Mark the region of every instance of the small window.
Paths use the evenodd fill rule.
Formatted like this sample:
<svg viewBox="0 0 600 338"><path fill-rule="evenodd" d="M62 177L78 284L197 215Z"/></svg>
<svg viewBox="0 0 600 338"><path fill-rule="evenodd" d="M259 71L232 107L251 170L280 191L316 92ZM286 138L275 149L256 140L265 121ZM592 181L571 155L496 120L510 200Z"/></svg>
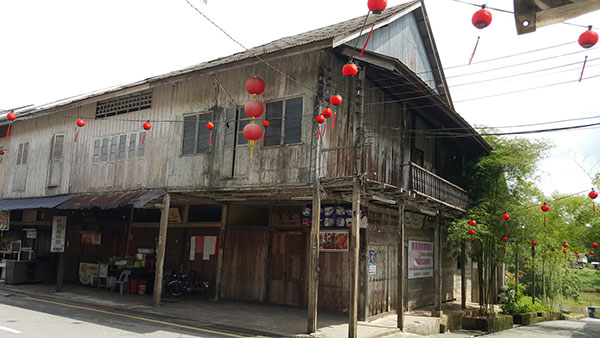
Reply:
<svg viewBox="0 0 600 338"><path fill-rule="evenodd" d="M108 153L109 147L108 142L109 144L109 139L107 138L103 138L105 139L102 139L101 158L101 162L105 162L108 161Z"/></svg>
<svg viewBox="0 0 600 338"><path fill-rule="evenodd" d="M216 127L209 131L205 125L213 119L213 113L205 113L184 117L183 143L182 148L182 155L188 155L202 153L209 153L211 149L212 144L215 140ZM211 133L212 131L212 141L211 138Z"/></svg>
<svg viewBox="0 0 600 338"><path fill-rule="evenodd" d="M110 161L116 161L117 157L118 143L118 136L114 136L111 138L110 157Z"/></svg>
<svg viewBox="0 0 600 338"><path fill-rule="evenodd" d="M17 161L17 165L22 165L27 164L28 151L29 143L27 142L19 144L18 148Z"/></svg>
<svg viewBox="0 0 600 338"><path fill-rule="evenodd" d="M100 162L101 148L101 139L96 139L94 143L93 159L93 163L97 163Z"/></svg>
<svg viewBox="0 0 600 338"><path fill-rule="evenodd" d="M126 159L127 155L127 151L126 153L127 147L127 135L120 135L119 140L119 155L118 159L121 160L122 160Z"/></svg>
<svg viewBox="0 0 600 338"><path fill-rule="evenodd" d="M129 153L128 157L130 158L134 158L136 154L136 144L137 134L135 133L131 134L130 133L129 149Z"/></svg>
<svg viewBox="0 0 600 338"><path fill-rule="evenodd" d="M140 132L139 135L138 155L138 157L140 157L144 156L145 148L145 140L146 132Z"/></svg>
<svg viewBox="0 0 600 338"><path fill-rule="evenodd" d="M282 144L296 144L301 142L302 130L303 98L296 98L283 101L279 101L267 103L266 108L266 119L270 121L271 125L266 129L265 146L278 146Z"/></svg>

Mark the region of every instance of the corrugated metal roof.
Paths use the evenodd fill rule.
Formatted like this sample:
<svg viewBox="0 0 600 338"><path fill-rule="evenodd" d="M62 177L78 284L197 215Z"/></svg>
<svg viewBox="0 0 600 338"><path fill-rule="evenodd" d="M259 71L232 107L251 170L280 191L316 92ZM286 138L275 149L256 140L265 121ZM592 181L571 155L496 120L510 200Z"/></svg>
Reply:
<svg viewBox="0 0 600 338"><path fill-rule="evenodd" d="M70 210L80 210L96 208L103 209L113 209L126 206L130 206L134 208L141 208L154 199L160 197L166 193L166 191L162 189L150 190L130 191L118 192L94 193L87 193L78 195L58 206L57 209Z"/></svg>
<svg viewBox="0 0 600 338"><path fill-rule="evenodd" d="M19 117L19 119L23 119L27 116L49 109L67 105L75 102L134 87L143 85L147 85L151 82L165 79L242 60L274 52L329 39L332 39L332 47L334 38L353 33L358 33L365 22L365 15L352 19L292 36L285 37L235 54L202 63L192 66L125 85L121 85L63 99L53 102L32 107L27 107L13 110ZM386 9L380 15L369 15L366 24L367 28L372 23L382 21L420 2L419 0L415 0ZM0 123L7 123L6 116L7 111L0 113ZM363 34L368 34L368 29L364 29Z"/></svg>
<svg viewBox="0 0 600 338"><path fill-rule="evenodd" d="M74 197L76 195L63 195L61 196L41 197L35 198L13 199L6 199L0 200L0 210L3 211L26 209L53 208L62 203Z"/></svg>

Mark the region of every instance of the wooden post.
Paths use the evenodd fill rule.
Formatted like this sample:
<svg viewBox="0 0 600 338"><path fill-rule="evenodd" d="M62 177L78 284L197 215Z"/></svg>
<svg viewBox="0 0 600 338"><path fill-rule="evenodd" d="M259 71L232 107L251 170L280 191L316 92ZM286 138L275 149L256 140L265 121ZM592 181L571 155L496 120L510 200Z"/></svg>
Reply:
<svg viewBox="0 0 600 338"><path fill-rule="evenodd" d="M435 226L434 235L434 292L435 296L434 307L434 316L438 316L441 312L441 270L440 272L441 264L441 254L440 250L441 246L441 233L440 235L441 227L441 217L438 213L438 220Z"/></svg>
<svg viewBox="0 0 600 338"><path fill-rule="evenodd" d="M62 292L64 276L65 262L65 254L65 252L58 253L59 258L57 274L56 291L57 292Z"/></svg>
<svg viewBox="0 0 600 338"><path fill-rule="evenodd" d="M218 254L217 258L216 279L214 289L215 290L214 299L217 300L219 299L220 287L222 275L223 253L224 244L225 240L225 229L227 221L228 205L224 205L222 208L221 224L220 229Z"/></svg>
<svg viewBox="0 0 600 338"><path fill-rule="evenodd" d="M361 162L362 158L363 128L364 96L362 88L365 79L366 67L364 66L359 75L356 95L360 100L360 107L358 112L356 112L357 118L357 127L355 131L354 166L355 171L353 187L352 205L353 213L353 218L351 230L351 241L350 245L351 253L351 270L352 276L351 281L349 319L348 338L357 338L358 287L360 270L359 266L360 230L360 222L361 214L360 210L361 190L361 177L362 173Z"/></svg>
<svg viewBox="0 0 600 338"><path fill-rule="evenodd" d="M532 264L531 268L532 278L532 304L535 304L535 294L536 290L535 273L535 247L532 243Z"/></svg>
<svg viewBox="0 0 600 338"><path fill-rule="evenodd" d="M125 251L123 256L127 256L129 254L130 244L131 233L133 220L134 213L134 209L135 208L131 207L127 234L126 237L126 244Z"/></svg>
<svg viewBox="0 0 600 338"><path fill-rule="evenodd" d="M518 241L515 241L515 286L515 293L518 293L519 287L518 288L519 279L520 275L519 274L520 269L519 268L519 258Z"/></svg>
<svg viewBox="0 0 600 338"><path fill-rule="evenodd" d="M403 199L399 206L399 223L397 259L397 268L398 272L397 285L397 327L403 331L404 325L404 278L404 265L405 257L404 253L405 231L405 203Z"/></svg>
<svg viewBox="0 0 600 338"><path fill-rule="evenodd" d="M164 258L165 256L167 235L168 223L168 219L170 204L170 195L166 193L163 199L163 206L161 212L157 254L155 277L155 281L153 299L153 307L159 307L160 305L162 291Z"/></svg>
<svg viewBox="0 0 600 338"><path fill-rule="evenodd" d="M461 245L461 258L460 256L461 262L461 309L466 309L467 288L466 275L466 242L463 241Z"/></svg>
<svg viewBox="0 0 600 338"><path fill-rule="evenodd" d="M310 251L308 284L309 282L308 299L308 314L307 333L314 333L317 329L318 290L319 278L319 237L320 215L321 202L320 191L320 156L321 138L317 138L316 142L315 161L313 185L312 216L311 228L310 232L309 243Z"/></svg>

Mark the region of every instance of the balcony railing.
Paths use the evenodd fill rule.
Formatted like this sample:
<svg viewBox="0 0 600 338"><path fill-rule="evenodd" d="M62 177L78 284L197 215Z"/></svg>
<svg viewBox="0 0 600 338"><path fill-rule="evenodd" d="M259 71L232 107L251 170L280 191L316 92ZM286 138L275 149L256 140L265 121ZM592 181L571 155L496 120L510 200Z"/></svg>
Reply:
<svg viewBox="0 0 600 338"><path fill-rule="evenodd" d="M410 165L410 178L411 190L421 195L434 199L439 202L461 210L467 210L469 199L467 191L452 183L417 165L411 162Z"/></svg>

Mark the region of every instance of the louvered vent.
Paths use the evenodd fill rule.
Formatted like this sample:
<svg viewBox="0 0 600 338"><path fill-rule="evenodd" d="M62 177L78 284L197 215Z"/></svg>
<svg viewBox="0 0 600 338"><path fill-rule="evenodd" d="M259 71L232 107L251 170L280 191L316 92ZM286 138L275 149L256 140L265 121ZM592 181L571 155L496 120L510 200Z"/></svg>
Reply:
<svg viewBox="0 0 600 338"><path fill-rule="evenodd" d="M152 91L144 91L107 100L97 102L96 113L96 118L102 118L146 109L150 109L152 105Z"/></svg>

